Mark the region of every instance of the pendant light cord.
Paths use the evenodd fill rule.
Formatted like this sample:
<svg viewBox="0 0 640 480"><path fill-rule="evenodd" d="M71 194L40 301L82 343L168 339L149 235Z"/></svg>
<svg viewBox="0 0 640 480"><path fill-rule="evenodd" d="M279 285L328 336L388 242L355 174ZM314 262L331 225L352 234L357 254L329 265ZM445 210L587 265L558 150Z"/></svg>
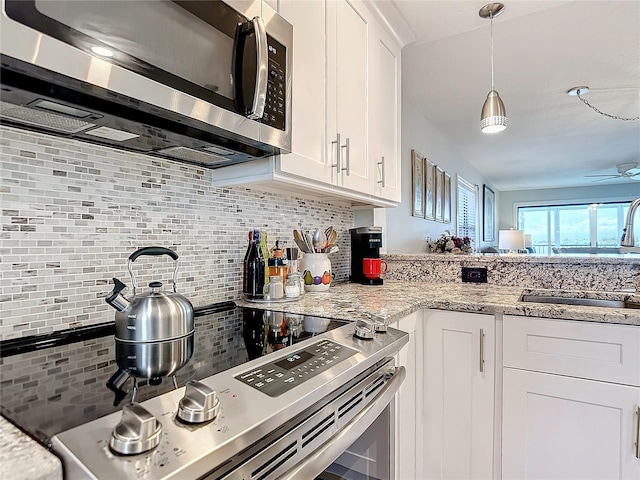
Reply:
<svg viewBox="0 0 640 480"><path fill-rule="evenodd" d="M491 13L490 16L490 25L491 47L491 89L495 91L494 84L494 54L493 33L493 13Z"/></svg>

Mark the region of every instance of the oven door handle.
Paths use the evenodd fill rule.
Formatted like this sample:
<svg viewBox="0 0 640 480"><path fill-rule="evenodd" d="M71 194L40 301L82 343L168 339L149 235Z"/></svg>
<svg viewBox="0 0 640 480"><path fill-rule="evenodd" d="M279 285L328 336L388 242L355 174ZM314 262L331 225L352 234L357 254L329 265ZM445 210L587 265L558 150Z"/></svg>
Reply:
<svg viewBox="0 0 640 480"><path fill-rule="evenodd" d="M359 438L376 419L388 405L400 387L406 376L405 366L395 367L386 367L395 371L392 379L388 381L372 402L355 416L351 421L342 427L338 433L302 462L298 464L278 479L287 479L314 478L331 465L355 440Z"/></svg>

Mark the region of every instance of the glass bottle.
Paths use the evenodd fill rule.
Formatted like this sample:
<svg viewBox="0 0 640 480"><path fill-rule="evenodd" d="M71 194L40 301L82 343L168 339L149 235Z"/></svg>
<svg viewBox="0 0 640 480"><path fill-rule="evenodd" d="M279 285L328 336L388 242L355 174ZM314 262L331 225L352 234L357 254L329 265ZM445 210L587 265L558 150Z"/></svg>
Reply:
<svg viewBox="0 0 640 480"><path fill-rule="evenodd" d="M260 244L260 233L257 229L250 233L250 241L243 265L243 292L249 299L263 298L263 293L265 282L265 261Z"/></svg>
<svg viewBox="0 0 640 480"><path fill-rule="evenodd" d="M269 277L274 276L280 276L284 284L286 279L287 269L287 259L283 256L284 250L279 247L279 241L276 241L275 246L270 250L271 254L268 260L268 271Z"/></svg>
<svg viewBox="0 0 640 480"><path fill-rule="evenodd" d="M299 292L297 296L304 294L304 280L300 274L298 270L298 248L287 248L287 262L288 260L287 269L287 283L294 282L294 281L298 282L298 290ZM285 287L285 295L287 294L286 289L286 284Z"/></svg>

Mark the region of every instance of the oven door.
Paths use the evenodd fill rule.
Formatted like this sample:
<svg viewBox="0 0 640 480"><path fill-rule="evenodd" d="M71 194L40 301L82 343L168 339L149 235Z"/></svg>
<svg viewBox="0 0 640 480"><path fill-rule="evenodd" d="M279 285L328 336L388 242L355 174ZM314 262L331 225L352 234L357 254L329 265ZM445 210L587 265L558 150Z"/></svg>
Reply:
<svg viewBox="0 0 640 480"><path fill-rule="evenodd" d="M316 480L336 480L340 479L353 480L392 480L395 461L393 453L395 448L394 427L392 415L393 405L393 399L392 404L387 406L366 431L352 443L340 457L318 476Z"/></svg>
<svg viewBox="0 0 640 480"><path fill-rule="evenodd" d="M306 457L303 461L277 478L290 480L312 478L323 480L349 479L354 480L392 480L394 476L394 452L395 446L393 418L394 398L406 375L405 367L388 367L392 379L381 387L376 396L375 401L370 403L356 414L348 423L342 426L332 438Z"/></svg>

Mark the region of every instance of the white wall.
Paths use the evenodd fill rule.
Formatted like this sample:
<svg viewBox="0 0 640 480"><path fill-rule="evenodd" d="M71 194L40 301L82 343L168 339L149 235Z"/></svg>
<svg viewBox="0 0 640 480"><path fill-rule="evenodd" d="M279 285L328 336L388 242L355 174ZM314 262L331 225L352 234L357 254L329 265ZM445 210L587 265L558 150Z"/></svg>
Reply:
<svg viewBox="0 0 640 480"><path fill-rule="evenodd" d="M519 203L534 204L549 204L549 202L568 203L576 202L581 203L590 203L618 201L630 201L640 196L640 182L634 181L627 181L614 185L597 185L586 187L576 187L557 189L544 189L513 191L502 191L498 200L498 221L499 229L515 228L515 205Z"/></svg>
<svg viewBox="0 0 640 480"><path fill-rule="evenodd" d="M455 181L457 174L480 187L478 202L482 203L482 186L487 180L468 163L464 160L460 154L425 117L414 108L410 99L402 97L402 200L400 205L394 209L388 209L386 213L385 241L387 253L421 253L426 251L425 236L436 238L447 229L455 233L457 203ZM412 197L411 152L413 148L451 175L452 183L452 223L441 223L411 216ZM478 231L481 239L482 229L482 216L480 207ZM356 212L356 224L358 224L358 212ZM495 195L499 199L499 191Z"/></svg>

